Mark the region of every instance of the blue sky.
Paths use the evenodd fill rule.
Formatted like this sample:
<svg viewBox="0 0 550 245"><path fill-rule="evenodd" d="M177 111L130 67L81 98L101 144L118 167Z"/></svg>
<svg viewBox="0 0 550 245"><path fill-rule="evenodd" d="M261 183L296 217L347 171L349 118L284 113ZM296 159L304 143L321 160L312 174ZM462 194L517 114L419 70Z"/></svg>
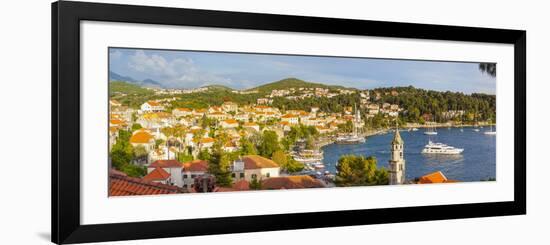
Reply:
<svg viewBox="0 0 550 245"><path fill-rule="evenodd" d="M161 83L167 87L180 88L191 88L215 84L219 84L238 89L245 89L291 77L299 78L306 81L364 89L395 86L414 86L420 88L442 91L451 91L469 93L477 92L495 94L497 79L479 71L477 63L421 61L356 58L254 54L209 52L127 49L110 48L109 52L110 60L109 67L110 71L139 80L152 79Z"/></svg>

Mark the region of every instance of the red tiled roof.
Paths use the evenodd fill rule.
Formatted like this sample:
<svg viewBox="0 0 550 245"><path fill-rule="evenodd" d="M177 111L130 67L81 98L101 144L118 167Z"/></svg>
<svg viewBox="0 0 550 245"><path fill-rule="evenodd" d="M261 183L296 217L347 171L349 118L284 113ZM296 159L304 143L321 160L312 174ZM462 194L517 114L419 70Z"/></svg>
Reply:
<svg viewBox="0 0 550 245"><path fill-rule="evenodd" d="M170 174L163 169L159 167L157 167L151 172L142 178L143 180L150 181L160 181L167 180L170 176Z"/></svg>
<svg viewBox="0 0 550 245"><path fill-rule="evenodd" d="M156 183L137 178L129 177L117 171L111 171L109 175L109 196L120 196L143 195L172 194L184 192L184 190L179 188L176 186L172 186L159 183Z"/></svg>
<svg viewBox="0 0 550 245"><path fill-rule="evenodd" d="M275 168L279 167L279 165L273 161L269 159L256 155L246 155L248 156L244 156L242 160L244 161L244 168L247 169L251 169L270 168Z"/></svg>
<svg viewBox="0 0 550 245"><path fill-rule="evenodd" d="M278 177L268 178L262 181L262 189L289 189L312 188L320 188L324 186L320 181L306 175L302 175L298 176L292 176Z"/></svg>
<svg viewBox="0 0 550 245"><path fill-rule="evenodd" d="M183 164L183 171L190 172L206 172L208 169L208 162L204 160L192 160L194 161L187 162Z"/></svg>
<svg viewBox="0 0 550 245"><path fill-rule="evenodd" d="M447 179L445 175L440 171L437 171L420 177L418 183L420 184L439 183L450 183L459 182L455 180L451 180Z"/></svg>
<svg viewBox="0 0 550 245"><path fill-rule="evenodd" d="M165 168L179 168L183 167L182 163L176 160L157 160L149 165L148 168L158 168L156 167Z"/></svg>

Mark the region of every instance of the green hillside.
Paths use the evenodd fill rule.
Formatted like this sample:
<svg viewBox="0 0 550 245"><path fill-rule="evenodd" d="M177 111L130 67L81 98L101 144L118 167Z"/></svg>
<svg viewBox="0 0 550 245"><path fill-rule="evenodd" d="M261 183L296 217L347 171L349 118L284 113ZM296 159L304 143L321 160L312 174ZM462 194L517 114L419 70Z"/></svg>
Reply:
<svg viewBox="0 0 550 245"><path fill-rule="evenodd" d="M120 93L124 94L133 95L140 95L138 96L150 95L154 94L154 92L145 88L136 85L121 81L113 81L109 82L109 92L110 96L112 96Z"/></svg>
<svg viewBox="0 0 550 245"><path fill-rule="evenodd" d="M306 88L320 88L339 89L343 89L344 87L343 86L327 85L318 83L306 82L306 81L295 78L287 78L282 80L266 84L254 88L248 89L251 90L257 90L261 92L268 92L272 90L278 90L292 88L297 88L301 87Z"/></svg>

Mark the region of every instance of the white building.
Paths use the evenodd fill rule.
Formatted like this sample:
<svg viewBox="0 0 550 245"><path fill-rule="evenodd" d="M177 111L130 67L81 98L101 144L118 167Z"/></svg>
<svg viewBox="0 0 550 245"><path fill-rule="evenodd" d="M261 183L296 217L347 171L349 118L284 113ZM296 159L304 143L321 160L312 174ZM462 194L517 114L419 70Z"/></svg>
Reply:
<svg viewBox="0 0 550 245"><path fill-rule="evenodd" d="M141 111L144 112L159 112L164 111L164 106L163 106L159 103L155 101L148 101L141 105Z"/></svg>
<svg viewBox="0 0 550 245"><path fill-rule="evenodd" d="M183 187L183 177L182 172L183 164L176 160L157 160L149 165L147 168L148 175L152 172L157 168L161 168L165 171L170 174L172 182L179 187Z"/></svg>
<svg viewBox="0 0 550 245"><path fill-rule="evenodd" d="M184 163L182 171L183 185L182 187L186 188L190 188L194 187L194 179L207 173L208 167L208 162L204 160L192 160L194 161Z"/></svg>
<svg viewBox="0 0 550 245"><path fill-rule="evenodd" d="M393 139L391 143L391 157L389 161L389 184L392 185L403 184L405 181L405 171L404 148L404 142L401 137L397 128Z"/></svg>
<svg viewBox="0 0 550 245"><path fill-rule="evenodd" d="M193 110L189 108L177 108L173 110L172 113L174 117L181 117L192 116L193 114Z"/></svg>
<svg viewBox="0 0 550 245"><path fill-rule="evenodd" d="M281 117L281 121L286 122L287 122L291 125L295 125L299 123L299 117L297 115L291 114L286 114Z"/></svg>
<svg viewBox="0 0 550 245"><path fill-rule="evenodd" d="M237 128L239 125L238 121L234 119L226 119L220 123L220 126L225 129L233 128Z"/></svg>
<svg viewBox="0 0 550 245"><path fill-rule="evenodd" d="M235 177L234 180L238 181L243 179L250 182L254 179L258 180L279 176L280 168L278 164L271 160L257 155L248 155L239 160L235 161L233 164L232 172L233 172Z"/></svg>

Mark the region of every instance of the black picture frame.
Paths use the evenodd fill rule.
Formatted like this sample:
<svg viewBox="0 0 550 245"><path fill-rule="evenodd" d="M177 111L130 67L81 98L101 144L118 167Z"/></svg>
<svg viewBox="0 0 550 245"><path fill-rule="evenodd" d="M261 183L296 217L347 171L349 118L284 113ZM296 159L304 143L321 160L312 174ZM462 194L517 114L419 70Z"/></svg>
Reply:
<svg viewBox="0 0 550 245"><path fill-rule="evenodd" d="M52 213L51 230L53 243L76 243L202 235L343 226L450 219L526 214L526 31L422 24L295 16L186 9L62 1L52 4L52 145L52 195L51 199ZM357 210L232 217L86 225L80 225L80 131L80 106L80 22L85 20L98 21L190 26L314 33L460 41L469 42L514 44L514 97L515 101L514 130L514 201L500 202Z"/></svg>

